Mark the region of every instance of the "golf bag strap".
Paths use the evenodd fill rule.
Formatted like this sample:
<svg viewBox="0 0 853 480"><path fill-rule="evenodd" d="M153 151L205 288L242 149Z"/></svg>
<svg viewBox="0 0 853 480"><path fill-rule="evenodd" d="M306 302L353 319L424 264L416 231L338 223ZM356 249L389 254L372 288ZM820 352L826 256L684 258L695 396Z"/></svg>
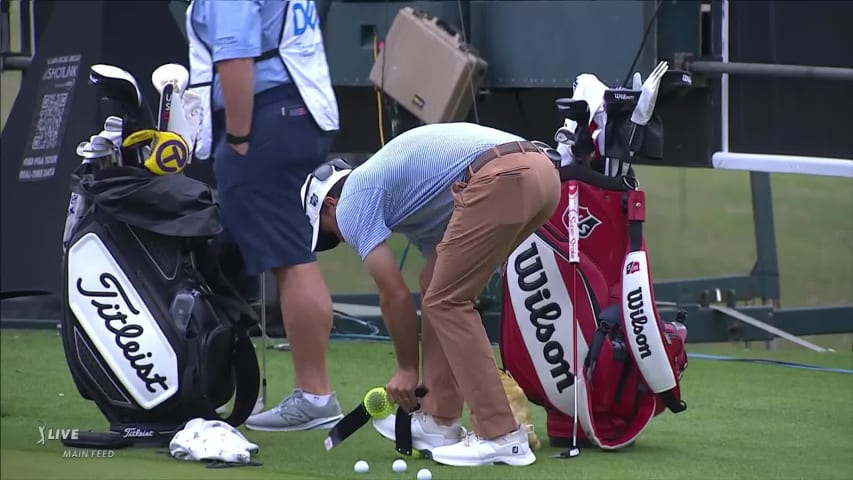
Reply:
<svg viewBox="0 0 853 480"><path fill-rule="evenodd" d="M595 369L602 347L608 336L618 327L621 322L621 313L617 305L611 305L598 314L598 326L594 334L592 342L584 362L584 366L587 371L587 376L590 390L592 387L592 380L594 376Z"/></svg>
<svg viewBox="0 0 853 480"><path fill-rule="evenodd" d="M664 333L655 304L648 258L643 241L642 225L645 219L645 199L642 191L628 191L629 246L623 263L622 302L622 312L623 328L626 333L626 342L639 369L641 374L652 392L659 395L666 393L670 394L670 399L663 398L668 407L683 410L686 406L682 406L675 397L678 381L673 370L665 344Z"/></svg>
<svg viewBox="0 0 853 480"><path fill-rule="evenodd" d="M230 415L222 420L235 427L242 425L251 414L256 404L260 383L260 375L257 363L257 359L254 347L249 337L244 331L237 329L234 354L236 359L235 368L236 389L234 406ZM215 413L215 406L208 406L213 409Z"/></svg>

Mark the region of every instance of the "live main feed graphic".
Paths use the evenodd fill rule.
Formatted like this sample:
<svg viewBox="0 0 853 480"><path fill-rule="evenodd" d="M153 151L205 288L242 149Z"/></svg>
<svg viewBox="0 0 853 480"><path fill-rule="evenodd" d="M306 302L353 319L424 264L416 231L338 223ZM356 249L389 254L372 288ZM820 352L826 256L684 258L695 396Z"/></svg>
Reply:
<svg viewBox="0 0 853 480"><path fill-rule="evenodd" d="M80 432L79 428L56 428L48 427L47 424L38 425L38 438L36 445L43 446L47 446L49 442L60 442L63 440L79 440ZM67 448L62 451L63 458L111 458L115 456L115 450L99 449L85 449Z"/></svg>

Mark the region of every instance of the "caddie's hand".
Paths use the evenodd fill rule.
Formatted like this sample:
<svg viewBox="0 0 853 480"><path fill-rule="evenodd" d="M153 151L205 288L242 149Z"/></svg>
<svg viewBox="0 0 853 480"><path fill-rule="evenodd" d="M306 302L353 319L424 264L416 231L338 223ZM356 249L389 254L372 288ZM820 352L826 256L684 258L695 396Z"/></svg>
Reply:
<svg viewBox="0 0 853 480"><path fill-rule="evenodd" d="M419 375L417 371L398 369L385 387L389 400L398 405L408 412L414 411L418 406L418 401L415 395L415 390L418 385L419 379Z"/></svg>
<svg viewBox="0 0 853 480"><path fill-rule="evenodd" d="M246 143L236 144L229 144L239 155L243 156L247 155L249 148L249 144L247 141Z"/></svg>

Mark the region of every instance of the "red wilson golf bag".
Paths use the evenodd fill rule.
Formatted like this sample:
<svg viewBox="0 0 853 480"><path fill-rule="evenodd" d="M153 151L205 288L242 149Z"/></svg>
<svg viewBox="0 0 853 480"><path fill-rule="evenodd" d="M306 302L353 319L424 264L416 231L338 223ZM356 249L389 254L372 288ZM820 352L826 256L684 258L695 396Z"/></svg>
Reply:
<svg viewBox="0 0 853 480"><path fill-rule="evenodd" d="M661 322L655 305L648 259L642 234L645 207L643 191L629 189L621 179L600 175L580 167L563 167L564 186L561 201L554 216L510 255L504 273L500 349L504 366L516 380L532 402L545 407L547 414L547 433L552 442L571 440L573 431L574 388L578 388L578 438L605 449L618 449L634 441L654 417L667 408L676 413L687 408L681 400L678 382L687 364L683 340L677 331L684 325ZM568 260L567 212L569 179L579 173L586 179L577 181L579 201L579 264L576 269ZM572 336L573 314L577 317L578 333L577 337L578 383L574 384L575 355Z"/></svg>
<svg viewBox="0 0 853 480"><path fill-rule="evenodd" d="M562 184L561 202L552 217L510 254L503 272L500 348L503 364L533 403L543 406L547 414L547 432L552 444L563 444L572 440L575 391L577 387L578 442L610 450L631 445L655 417L667 409L675 413L686 410L678 384L687 364L683 313L675 322L662 322L655 305L650 268L643 233L646 202L631 169L600 169L603 157L621 162L636 156L626 154L629 149L651 159L661 153L662 135L659 119L654 119L640 137L620 133L630 127L628 119L637 99L607 91L604 97L608 115L606 126L591 124L590 129L600 128L608 134L603 153L591 145L574 149L576 161L560 169ZM570 263L569 204L570 190L577 198L577 263ZM561 108L578 110L578 104L558 99ZM577 324L576 352L572 327ZM575 146L580 145L583 135L576 136ZM587 117L578 122L586 126Z"/></svg>

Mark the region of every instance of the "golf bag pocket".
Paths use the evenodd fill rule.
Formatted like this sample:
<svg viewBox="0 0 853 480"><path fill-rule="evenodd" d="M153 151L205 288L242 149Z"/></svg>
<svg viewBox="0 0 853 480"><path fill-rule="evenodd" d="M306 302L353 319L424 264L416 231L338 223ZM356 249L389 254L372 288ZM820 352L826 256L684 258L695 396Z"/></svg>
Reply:
<svg viewBox="0 0 853 480"><path fill-rule="evenodd" d="M253 311L218 272L216 242L220 229L217 210L207 186L182 175L156 176L140 168L118 167L74 178L73 190L87 200L88 209L74 227L63 263L66 284L63 288L65 308L61 332L66 359L75 385L83 397L95 402L115 432L145 432L143 436L172 433L191 418L220 419L215 410L237 394L231 414L225 421L235 426L243 423L253 409L259 387L259 371L254 349L245 331L253 322Z"/></svg>

